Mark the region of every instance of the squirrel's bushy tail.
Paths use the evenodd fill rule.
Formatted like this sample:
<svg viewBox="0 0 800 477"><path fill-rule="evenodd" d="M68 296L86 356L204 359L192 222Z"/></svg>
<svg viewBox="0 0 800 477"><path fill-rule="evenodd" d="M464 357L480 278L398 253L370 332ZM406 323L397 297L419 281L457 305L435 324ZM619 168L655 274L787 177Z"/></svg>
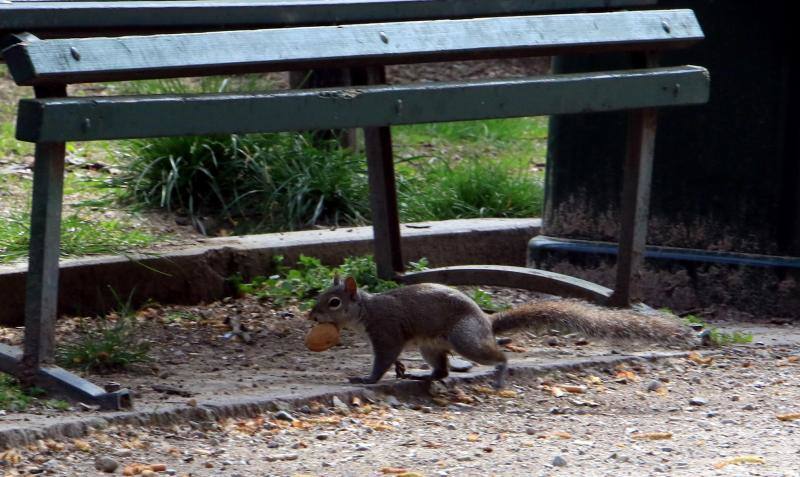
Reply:
<svg viewBox="0 0 800 477"><path fill-rule="evenodd" d="M569 332L577 332L589 337L597 337L613 339L635 339L668 344L688 344L696 340L693 331L678 320L660 313L644 314L628 309L613 309L597 306L577 300L547 300L538 302L534 302L491 315L493 333L498 334L523 329L556 329Z"/></svg>

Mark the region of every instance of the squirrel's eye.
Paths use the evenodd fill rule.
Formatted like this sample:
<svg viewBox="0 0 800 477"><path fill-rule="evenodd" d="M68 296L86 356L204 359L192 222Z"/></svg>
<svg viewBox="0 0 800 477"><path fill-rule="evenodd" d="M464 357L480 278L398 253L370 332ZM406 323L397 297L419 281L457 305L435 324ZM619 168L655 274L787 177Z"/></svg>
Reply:
<svg viewBox="0 0 800 477"><path fill-rule="evenodd" d="M338 309L341 305L342 303L340 299L336 297L333 297L329 299L328 304L331 309Z"/></svg>

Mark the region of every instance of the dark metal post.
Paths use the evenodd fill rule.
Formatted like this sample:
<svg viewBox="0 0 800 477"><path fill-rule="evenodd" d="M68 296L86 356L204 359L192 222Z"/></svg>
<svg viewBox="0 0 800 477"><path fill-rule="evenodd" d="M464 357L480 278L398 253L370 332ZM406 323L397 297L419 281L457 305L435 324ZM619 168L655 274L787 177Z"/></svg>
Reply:
<svg viewBox="0 0 800 477"><path fill-rule="evenodd" d="M65 143L39 143L35 148L33 196L31 216L29 264L26 289L25 322L25 335L23 361L24 374L31 379L41 367L52 364L54 356L54 325L57 313L60 242L60 230L64 173ZM36 87L36 97L66 97L66 88L63 84L45 87Z"/></svg>
<svg viewBox="0 0 800 477"><path fill-rule="evenodd" d="M645 246L650 196L657 116L656 109L648 108L632 111L629 116L627 149L624 167L623 187L621 205L621 219L619 239L619 250L617 258L617 273L615 290L610 300L610 305L624 307L629 306L632 300L637 298L637 291L633 281L637 279Z"/></svg>
<svg viewBox="0 0 800 477"><path fill-rule="evenodd" d="M391 134L390 127L364 127L365 149L367 159L374 240L374 251L378 274L382 279L393 279L403 271L400 237L400 231L394 170ZM357 79L360 73L366 73L366 84L382 84L386 82L384 66L367 67L365 72L354 72Z"/></svg>

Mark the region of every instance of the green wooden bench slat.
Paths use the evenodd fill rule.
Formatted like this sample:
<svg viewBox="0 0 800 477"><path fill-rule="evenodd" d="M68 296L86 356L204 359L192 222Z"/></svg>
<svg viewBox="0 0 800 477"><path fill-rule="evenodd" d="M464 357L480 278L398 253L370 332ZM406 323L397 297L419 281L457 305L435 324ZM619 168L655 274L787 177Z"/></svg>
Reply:
<svg viewBox="0 0 800 477"><path fill-rule="evenodd" d="M241 28L375 22L531 14L543 12L637 7L655 5L657 0L378 0L317 0L295 1L280 0L226 1L191 1L73 1L19 2L0 5L0 32L63 32L71 30L94 31L121 31L132 32L145 30L176 31L189 28L234 29Z"/></svg>
<svg viewBox="0 0 800 477"><path fill-rule="evenodd" d="M553 15L369 24L186 34L30 41L20 43L3 51L13 77L18 84L29 85L51 82L68 83L138 79L152 77L224 74L334 65L383 64L528 55L543 55L591 51L653 49L682 46L703 39L703 34L692 10L648 11Z"/></svg>
<svg viewBox="0 0 800 477"><path fill-rule="evenodd" d="M20 102L17 129L17 139L35 142L112 139L224 133L246 133L394 125L399 124L609 111L623 109L705 103L709 89L708 73L704 68L693 66L677 67L457 83L444 83L280 91L267 93L69 98L24 100Z"/></svg>

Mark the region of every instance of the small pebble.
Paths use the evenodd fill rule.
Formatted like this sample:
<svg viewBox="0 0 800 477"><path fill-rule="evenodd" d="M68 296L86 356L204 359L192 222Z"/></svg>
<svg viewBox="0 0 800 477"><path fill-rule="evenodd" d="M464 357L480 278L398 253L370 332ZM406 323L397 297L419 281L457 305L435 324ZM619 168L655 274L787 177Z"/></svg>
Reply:
<svg viewBox="0 0 800 477"><path fill-rule="evenodd" d="M688 403L694 406L701 406L706 405L708 401L704 398L700 397L692 397Z"/></svg>
<svg viewBox="0 0 800 477"><path fill-rule="evenodd" d="M102 472L109 473L113 473L118 468L119 464L116 460L106 456L101 456L96 458L94 464L96 469Z"/></svg>

